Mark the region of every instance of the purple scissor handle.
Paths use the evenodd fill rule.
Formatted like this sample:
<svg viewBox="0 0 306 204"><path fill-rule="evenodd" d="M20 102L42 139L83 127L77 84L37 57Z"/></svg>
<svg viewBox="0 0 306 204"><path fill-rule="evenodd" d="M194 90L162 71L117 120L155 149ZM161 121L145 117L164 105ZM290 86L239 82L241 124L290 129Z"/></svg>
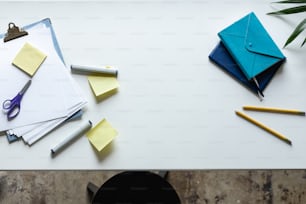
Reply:
<svg viewBox="0 0 306 204"><path fill-rule="evenodd" d="M8 120L12 120L14 118L19 114L20 110L20 105L22 98L24 94L27 90L29 87L31 83L31 80L29 80L18 94L12 99L8 99L4 101L2 105L3 105L3 109L6 113L7 114L7 118Z"/></svg>

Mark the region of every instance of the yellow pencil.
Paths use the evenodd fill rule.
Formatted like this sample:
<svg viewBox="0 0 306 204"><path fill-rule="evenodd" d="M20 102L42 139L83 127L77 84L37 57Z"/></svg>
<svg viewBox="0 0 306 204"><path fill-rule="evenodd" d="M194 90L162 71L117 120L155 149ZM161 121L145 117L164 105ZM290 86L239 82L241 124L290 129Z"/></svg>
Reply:
<svg viewBox="0 0 306 204"><path fill-rule="evenodd" d="M243 109L246 110L256 111L269 112L279 113L292 114L298 115L305 116L305 112L298 110L290 109L286 109L271 107L266 107L250 106L243 106Z"/></svg>
<svg viewBox="0 0 306 204"><path fill-rule="evenodd" d="M287 144L292 145L292 142L287 138L283 135L272 129L261 123L257 121L245 114L241 112L237 111L235 111L237 115L252 123L268 132L272 134L278 138L282 140L287 143Z"/></svg>

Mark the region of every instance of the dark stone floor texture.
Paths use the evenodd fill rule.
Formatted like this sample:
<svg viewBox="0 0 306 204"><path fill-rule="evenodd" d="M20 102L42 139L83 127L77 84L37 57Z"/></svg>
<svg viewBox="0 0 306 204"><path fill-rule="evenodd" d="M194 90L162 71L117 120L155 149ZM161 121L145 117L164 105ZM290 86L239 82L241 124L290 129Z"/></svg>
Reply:
<svg viewBox="0 0 306 204"><path fill-rule="evenodd" d="M247 204L251 203L266 204L302 204L306 203L306 170L215 170L187 171L169 171L167 179L170 184L175 188L183 204ZM4 204L85 204L90 203L88 194L86 187L89 181L99 186L121 171L68 171L0 171L0 203Z"/></svg>

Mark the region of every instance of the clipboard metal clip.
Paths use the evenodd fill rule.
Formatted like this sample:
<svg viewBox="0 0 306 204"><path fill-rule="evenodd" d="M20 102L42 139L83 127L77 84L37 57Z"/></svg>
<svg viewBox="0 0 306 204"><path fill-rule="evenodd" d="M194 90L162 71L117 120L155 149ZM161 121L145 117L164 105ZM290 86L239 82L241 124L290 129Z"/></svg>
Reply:
<svg viewBox="0 0 306 204"><path fill-rule="evenodd" d="M8 29L4 39L4 42L6 42L23 36L28 35L28 32L27 32L23 30L19 29L19 27L17 27L14 23L10 22L8 25Z"/></svg>

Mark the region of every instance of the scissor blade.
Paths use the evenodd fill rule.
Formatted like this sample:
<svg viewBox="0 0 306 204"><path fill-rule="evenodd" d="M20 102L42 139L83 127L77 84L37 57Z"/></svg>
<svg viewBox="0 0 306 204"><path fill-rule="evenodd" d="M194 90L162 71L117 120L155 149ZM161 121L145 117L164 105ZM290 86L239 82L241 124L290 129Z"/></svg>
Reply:
<svg viewBox="0 0 306 204"><path fill-rule="evenodd" d="M22 89L19 93L22 95L25 93L31 84L31 80L29 80Z"/></svg>

